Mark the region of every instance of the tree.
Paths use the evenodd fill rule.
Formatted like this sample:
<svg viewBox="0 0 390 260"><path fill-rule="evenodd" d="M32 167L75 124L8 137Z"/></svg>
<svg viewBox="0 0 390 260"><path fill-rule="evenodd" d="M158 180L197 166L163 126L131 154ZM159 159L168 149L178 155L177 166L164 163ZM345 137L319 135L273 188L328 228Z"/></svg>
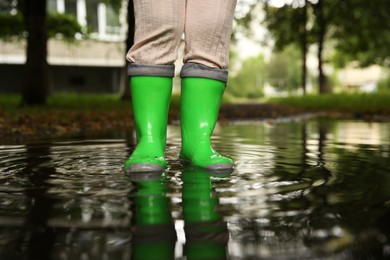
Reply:
<svg viewBox="0 0 390 260"><path fill-rule="evenodd" d="M307 27L308 15L308 11L307 4L308 6L307 0L304 0L304 5L302 9L302 11L299 17L302 19L300 28L299 33L301 35L300 40L301 53L302 57L301 78L302 90L304 95L306 94L307 76L307 65L308 41L308 34Z"/></svg>
<svg viewBox="0 0 390 260"><path fill-rule="evenodd" d="M322 93L326 92L325 81L325 77L323 71L323 48L327 26L324 18L322 0L320 0L315 4L314 4L307 0L301 1L294 0L290 5L285 5L279 8L273 7L267 4L263 6L266 13L266 16L264 21L275 42L275 47L277 51L279 51L291 44L293 44L299 47L301 51L302 63L301 73L302 77L301 82L304 94L306 90L307 69L306 64L309 40L311 43L316 42L318 46L318 66L319 76L318 78L319 92ZM313 28L308 28L308 16L309 8L315 9L318 11L312 12L318 18L319 24ZM313 5L317 5L319 7L314 8ZM317 31L316 36L315 38L315 31Z"/></svg>
<svg viewBox="0 0 390 260"><path fill-rule="evenodd" d="M54 37L59 32L66 39L72 39L77 32L81 32L81 27L76 20L71 17L64 14L54 14L48 17L46 9L47 4L46 0L39 1L29 0L21 0L17 1L4 1L2 7L3 12L0 16L0 20L5 21L0 32L0 38L23 37L23 33L27 31L27 38L26 59L24 80L22 88L22 105L41 105L46 103L49 87L47 70L48 66L47 61L47 42L48 36ZM15 14L10 13L14 9L20 10ZM48 19L51 21L48 27Z"/></svg>
<svg viewBox="0 0 390 260"><path fill-rule="evenodd" d="M261 55L249 58L243 62L241 68L237 74L229 79L229 88L226 89L235 96L241 97L254 98L261 97L263 91L264 83L266 80L265 66L264 57Z"/></svg>
<svg viewBox="0 0 390 260"><path fill-rule="evenodd" d="M316 19L316 26L314 27L315 31L314 32L316 36L316 40L318 47L317 55L318 61L318 85L320 94L330 92L329 86L328 86L326 81L326 77L323 70L324 57L323 52L324 50L325 38L328 31L330 20L333 14L330 10L333 6L331 1L327 1L326 6L324 4L324 0L318 0L318 2L312 5L314 14Z"/></svg>
<svg viewBox="0 0 390 260"><path fill-rule="evenodd" d="M298 23L304 25L313 24L313 26L306 31L309 44L316 44L318 48L317 56L318 60L318 78L319 92L324 93L330 91L323 69L324 59L324 45L330 41L336 50L333 59L339 67L344 66L349 62L353 61L357 61L360 66L366 66L374 64L378 64L390 67L390 24L384 21L390 20L390 1L384 0L374 0L370 1L362 0L319 0L315 1L309 0L293 0L290 5L286 5L281 8L270 7L269 5L265 5L266 16L265 23L271 34L275 40L276 47L280 49L292 43L297 44L301 41L303 47L304 40L302 32L297 27ZM306 19L299 19L299 12L308 15ZM301 10L306 8L306 12Z"/></svg>
<svg viewBox="0 0 390 260"><path fill-rule="evenodd" d="M361 67L367 66L373 64L378 64L389 67L390 65L390 24L385 21L390 21L390 1L384 0L376 0L366 1L362 0L348 1L344 0L339 3L338 14L335 18L335 30L333 37L336 41L335 47L336 53L335 57L336 64L340 67L351 61L357 61Z"/></svg>
<svg viewBox="0 0 390 260"><path fill-rule="evenodd" d="M342 19L338 9L340 1L332 0L319 0L315 1L311 0L293 0L290 5L285 5L281 8L269 7L265 4L265 10L267 14L265 21L266 25L273 37L278 48L283 48L290 44L296 44L302 48L302 57L306 58L304 53L307 52L307 44L316 44L318 48L317 54L318 62L318 81L319 93L325 93L330 91L329 86L327 86L326 79L323 68L324 60L324 46L328 39L332 39L331 29L336 25L336 17ZM309 20L312 27L308 29ZM356 0L360 2L365 0Z"/></svg>
<svg viewBox="0 0 390 260"><path fill-rule="evenodd" d="M292 44L296 45L301 51L301 84L304 95L306 93L307 77L307 68L306 64L309 40L308 16L308 9L309 1L304 0L302 7L293 7L288 5L278 8L272 6L266 3L264 6L265 16L264 23L275 41L275 49L278 53L288 46ZM292 4L296 4L299 2L294 2Z"/></svg>
<svg viewBox="0 0 390 260"><path fill-rule="evenodd" d="M280 91L286 91L290 92L298 89L300 85L301 72L299 69L299 51L294 45L290 45L289 47L284 49L283 51L274 53L271 58L270 62L266 65L267 77L269 83L276 89Z"/></svg>
<svg viewBox="0 0 390 260"><path fill-rule="evenodd" d="M6 5L4 1L2 5L0 3L0 39L12 41L13 40L20 40L21 38L25 38L26 30L26 24L24 20L23 11L23 1L15 2L17 1L7 1L8 5ZM71 15L64 13L47 13L47 34L48 38L52 38L60 35L63 40L69 41L73 41L76 33L82 34L82 28L75 17ZM14 10L18 10L16 14Z"/></svg>
<svg viewBox="0 0 390 260"><path fill-rule="evenodd" d="M27 57L25 67L25 80L22 89L22 103L28 105L36 105L45 104L48 93L47 54L47 35L46 4L46 0L37 1L31 0L24 0L24 4L23 11L28 35L27 38L27 48L26 55Z"/></svg>

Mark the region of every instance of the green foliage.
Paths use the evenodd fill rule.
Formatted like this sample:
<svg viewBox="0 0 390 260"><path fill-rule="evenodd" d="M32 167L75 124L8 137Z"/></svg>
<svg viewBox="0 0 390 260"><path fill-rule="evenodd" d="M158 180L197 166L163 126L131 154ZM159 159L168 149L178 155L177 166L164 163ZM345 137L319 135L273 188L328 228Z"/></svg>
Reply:
<svg viewBox="0 0 390 260"><path fill-rule="evenodd" d="M377 93L369 94L365 93L357 94L358 93L350 94L343 93L339 94L308 95L304 96L295 96L283 98L275 98L269 99L269 102L290 105L314 111L327 111L339 113L380 114L390 114L390 92L385 93Z"/></svg>
<svg viewBox="0 0 390 260"><path fill-rule="evenodd" d="M257 98L263 96L263 91L264 83L266 78L265 69L264 57L261 55L252 57L244 61L241 68L237 74L229 79L229 86L227 89L228 92L237 97L253 98Z"/></svg>
<svg viewBox="0 0 390 260"><path fill-rule="evenodd" d="M18 13L18 14L14 15L7 13L0 13L0 25L1 23L0 30L0 38L7 39L11 38L15 36L21 36L22 34L25 30L25 28L22 15Z"/></svg>
<svg viewBox="0 0 390 260"><path fill-rule="evenodd" d="M350 1L344 0L339 3L335 18L334 34L332 36L336 41L336 46L337 54L334 60L338 66L342 66L351 61L358 61L361 66L368 66L372 64L381 64L386 66L390 66L390 25L388 21L390 20L390 1L378 0L358 0Z"/></svg>
<svg viewBox="0 0 390 260"><path fill-rule="evenodd" d="M180 94L174 93L173 92L171 97L170 104L170 110L179 111L180 107Z"/></svg>
<svg viewBox="0 0 390 260"><path fill-rule="evenodd" d="M80 25L77 21L75 17L67 14L49 13L47 17L47 23L48 37L54 37L58 35L67 40L73 40L76 33L82 33L82 29ZM0 38L5 39L9 39L13 37L24 37L26 30L23 17L19 12L15 15L8 13L0 13Z"/></svg>
<svg viewBox="0 0 390 260"><path fill-rule="evenodd" d="M257 0L247 0L245 1L238 1L236 6L234 19L235 17L236 27L240 32L245 33L243 34L249 33L251 23L256 16L255 11L259 1ZM234 33L233 36L234 38Z"/></svg>
<svg viewBox="0 0 390 260"><path fill-rule="evenodd" d="M74 109L109 109L117 107L120 107L126 103L121 101L117 94L91 94L85 95L73 93L59 93L52 95L48 98L47 107L51 108Z"/></svg>
<svg viewBox="0 0 390 260"><path fill-rule="evenodd" d="M269 82L272 86L278 90L283 91L290 91L298 89L300 86L301 73L299 60L300 54L298 50L292 45L280 52L274 53L270 61L267 65L267 77Z"/></svg>
<svg viewBox="0 0 390 260"><path fill-rule="evenodd" d="M64 39L69 40L73 40L77 32L78 33L82 34L82 29L81 25L77 22L77 20L74 16L66 14L54 13L49 13L47 19L48 38L49 37L54 37L58 35L61 35Z"/></svg>
<svg viewBox="0 0 390 260"><path fill-rule="evenodd" d="M320 40L315 33L313 22L314 14L311 1L307 0L300 1L294 0L289 3L291 4L286 4L280 8L276 8L269 4L265 4L263 8L265 12L265 16L263 23L267 28L271 38L274 42L274 49L279 52L283 51L286 48L291 48L292 45L299 49L300 55L296 60L301 60L300 83L301 86L307 86L307 73L306 59L310 43L315 43L319 44ZM280 89L290 90L295 88L295 86L287 86L281 80L279 84L274 80L273 84ZM319 71L322 71L321 67L323 63L319 63ZM296 78L294 76L294 80L289 78L288 82L293 82ZM320 84L320 76L318 80Z"/></svg>
<svg viewBox="0 0 390 260"><path fill-rule="evenodd" d="M285 5L281 8L277 8L266 4L264 7L265 14L265 18L263 22L269 31L270 34L274 41L275 50L280 51L292 44L300 45L308 32L308 26L304 24L305 20L305 14L303 8L294 8L289 5ZM310 38L312 43L314 41L313 36Z"/></svg>
<svg viewBox="0 0 390 260"><path fill-rule="evenodd" d="M3 113L4 110L11 110L16 108L19 106L21 99L20 101L20 96L12 94L4 94L0 95L0 109Z"/></svg>
<svg viewBox="0 0 390 260"><path fill-rule="evenodd" d="M241 68L236 75L229 77L227 92L235 97L242 98L258 98L263 96L264 83L268 82L269 83L278 90L283 91L292 91L298 89L300 86L301 73L300 54L299 50L295 46L291 45L289 47L282 51L273 54L269 63L266 63L262 55L251 57L244 61L243 62Z"/></svg>
<svg viewBox="0 0 390 260"><path fill-rule="evenodd" d="M387 77L383 79L378 82L378 91L381 92L390 92L390 76Z"/></svg>
<svg viewBox="0 0 390 260"><path fill-rule="evenodd" d="M124 0L103 0L101 1L108 5L112 7L115 12L118 13L122 6L122 4Z"/></svg>
<svg viewBox="0 0 390 260"><path fill-rule="evenodd" d="M279 9L267 4L264 6L265 16L264 23L268 29L274 41L275 50L281 50L291 44L298 45L303 52L304 40L306 39L308 44L317 44L320 50L324 43L331 42L335 49L332 59L334 65L338 67L343 67L351 61L357 61L360 66L368 66L373 64L377 64L385 66L390 66L390 23L386 22L390 20L390 1L380 0L374 0L370 1L364 0L316 0L318 1L307 0L301 1L297 0L293 0ZM324 81L319 78L318 84L321 90L325 90ZM318 56L320 63L328 59L323 58L320 52ZM306 23L304 12L306 7Z"/></svg>
<svg viewBox="0 0 390 260"><path fill-rule="evenodd" d="M327 75L326 79L328 87L332 90L330 91L340 92L340 90L343 90L343 86L344 87L338 76L339 76L338 73L340 71L336 70L333 70L331 74Z"/></svg>

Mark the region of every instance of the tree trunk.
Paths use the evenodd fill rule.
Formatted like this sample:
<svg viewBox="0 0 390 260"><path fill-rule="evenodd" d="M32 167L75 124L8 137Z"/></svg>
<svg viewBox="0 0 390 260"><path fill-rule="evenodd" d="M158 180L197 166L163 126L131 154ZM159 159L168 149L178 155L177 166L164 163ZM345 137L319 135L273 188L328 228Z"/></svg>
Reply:
<svg viewBox="0 0 390 260"><path fill-rule="evenodd" d="M42 0L38 1L34 0L24 0L24 16L28 35L27 40L27 48L24 80L22 88L22 105L38 105L45 104L47 99L49 86L48 83L48 74L47 70L48 66L47 61L47 33L46 26L47 28L46 15L46 0Z"/></svg>
<svg viewBox="0 0 390 260"><path fill-rule="evenodd" d="M305 1L305 4L303 8L303 18L302 27L303 25L302 32L302 40L301 44L302 52L302 76L301 74L302 79L301 80L303 95L306 95L307 75L307 64L306 66L307 58L307 34L308 34L306 26L307 26L307 1Z"/></svg>
<svg viewBox="0 0 390 260"><path fill-rule="evenodd" d="M322 94L329 92L326 84L326 78L323 69L323 39L321 39L318 44L318 70L319 74L318 77L319 93ZM321 36L320 38L322 38Z"/></svg>
<svg viewBox="0 0 390 260"><path fill-rule="evenodd" d="M327 26L326 21L325 23L324 15L323 0L319 0L317 4L316 5L317 10L318 32L318 70L319 74L318 78L319 92L321 94L326 93L329 91L327 87L325 73L324 75L323 66L323 55L324 43Z"/></svg>
<svg viewBox="0 0 390 260"><path fill-rule="evenodd" d="M307 83L307 67L306 63L307 59L307 45L305 44L301 47L303 47L302 52L302 77L301 81L302 83L302 87L303 95L306 95L307 91L306 87Z"/></svg>
<svg viewBox="0 0 390 260"><path fill-rule="evenodd" d="M125 43L126 43L126 46L125 55L130 48L131 48L134 43L134 36L135 24L134 9L133 0L128 0L127 11L127 18L128 26L127 35ZM127 73L128 62L129 61L125 60L125 65L123 69L124 71L124 86L125 86L122 92L122 96L121 99L124 100L131 100L130 86L130 82Z"/></svg>

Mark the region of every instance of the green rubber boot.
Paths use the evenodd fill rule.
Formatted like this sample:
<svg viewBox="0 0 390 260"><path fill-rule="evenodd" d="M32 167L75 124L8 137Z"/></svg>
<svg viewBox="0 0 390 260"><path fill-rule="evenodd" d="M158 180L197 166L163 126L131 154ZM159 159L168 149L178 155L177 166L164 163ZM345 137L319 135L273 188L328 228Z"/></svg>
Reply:
<svg viewBox="0 0 390 260"><path fill-rule="evenodd" d="M217 80L205 78L193 78L190 77L182 79L181 101L181 120L182 146L180 154L180 159L194 166L200 167L212 172L230 169L234 167L232 160L222 156L212 148L210 138L215 126L218 116L219 109L222 97L225 87L225 83Z"/></svg>
<svg viewBox="0 0 390 260"><path fill-rule="evenodd" d="M137 145L130 157L125 163L125 170L127 173L144 172L160 172L167 168L167 165L164 157L166 142L167 121L169 105L172 89L172 78L168 77L150 76L131 76L131 90L134 119L136 129Z"/></svg>

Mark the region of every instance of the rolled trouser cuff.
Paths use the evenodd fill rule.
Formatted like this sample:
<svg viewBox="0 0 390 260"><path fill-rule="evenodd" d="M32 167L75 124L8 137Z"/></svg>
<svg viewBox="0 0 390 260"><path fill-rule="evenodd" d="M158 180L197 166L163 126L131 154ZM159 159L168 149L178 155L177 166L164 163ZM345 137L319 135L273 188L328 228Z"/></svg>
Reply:
<svg viewBox="0 0 390 260"><path fill-rule="evenodd" d="M175 67L173 64L165 65L150 65L140 64L130 63L128 66L128 76L155 76L170 77L174 77L175 73Z"/></svg>
<svg viewBox="0 0 390 260"><path fill-rule="evenodd" d="M189 77L206 78L218 80L226 83L228 79L228 71L225 69L214 68L206 66L202 64L196 63L186 63L182 68L180 73L180 77L183 78Z"/></svg>

